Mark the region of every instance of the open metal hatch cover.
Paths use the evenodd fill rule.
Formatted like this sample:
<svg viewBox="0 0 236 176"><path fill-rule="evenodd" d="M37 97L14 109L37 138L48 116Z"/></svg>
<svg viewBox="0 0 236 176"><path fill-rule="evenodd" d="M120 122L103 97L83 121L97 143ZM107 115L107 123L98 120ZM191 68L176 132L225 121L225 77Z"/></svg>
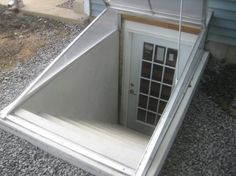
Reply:
<svg viewBox="0 0 236 176"><path fill-rule="evenodd" d="M178 20L180 16L180 11L182 10L183 21L199 24L202 24L204 21L206 16L205 11L206 13L206 1L204 0L183 0L181 6L181 0L111 0L109 3L112 8L119 9L121 10L142 13L148 13L153 15L157 15L164 18L168 18L170 17L175 19Z"/></svg>
<svg viewBox="0 0 236 176"><path fill-rule="evenodd" d="M208 58L208 53L204 51L204 45L207 28L203 28L197 36L184 68L172 92L165 109L151 137L147 137L143 134L119 125L114 125L118 120L119 84L120 68L122 65L118 60L121 59L120 48L122 45L122 36L120 36L121 14L125 11L132 14L136 13L140 14L144 13L156 17L155 14L178 20L179 6L179 1L140 1L133 1L114 0L110 2L111 8L106 9L66 48L62 52L29 86L18 98L1 112L0 126L5 129L18 135L24 138L43 149L68 161L97 175L113 175L117 176L122 175L143 176L148 175L152 176L158 174L165 159L183 118L200 77ZM203 1L196 1L192 0L184 2L183 7L185 20L195 24L202 24ZM131 155L139 154L140 160L134 163L125 160L126 157L131 157L125 151L133 152L131 147L144 146L141 151L139 147ZM195 11L190 9L191 3L195 5ZM96 152L96 147L105 152L103 153ZM87 143L85 148L81 142ZM103 142L111 146L102 145ZM75 115L82 118L76 119ZM123 151L125 155L119 155ZM112 146L112 142L117 145ZM106 125L109 120L109 126Z"/></svg>

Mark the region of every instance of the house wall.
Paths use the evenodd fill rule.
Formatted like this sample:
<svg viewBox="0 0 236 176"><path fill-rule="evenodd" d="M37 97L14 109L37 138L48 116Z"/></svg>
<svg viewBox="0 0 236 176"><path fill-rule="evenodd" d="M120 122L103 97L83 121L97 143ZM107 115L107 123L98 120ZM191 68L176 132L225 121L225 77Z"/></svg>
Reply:
<svg viewBox="0 0 236 176"><path fill-rule="evenodd" d="M227 62L236 64L236 1L234 0L208 0L208 5L209 9L213 11L213 18L210 25L207 41L206 47L211 53L215 58L221 59L225 59Z"/></svg>
<svg viewBox="0 0 236 176"><path fill-rule="evenodd" d="M105 8L105 5L103 0L90 0L90 10L91 16L96 16L102 12Z"/></svg>
<svg viewBox="0 0 236 176"><path fill-rule="evenodd" d="M21 108L25 109L38 115L44 114L48 114L55 117L62 117L69 118L73 120L92 120L106 122L116 123L118 119L118 76L119 36L119 32L115 32L108 37L74 62L72 65L61 72L52 80L24 103Z"/></svg>
<svg viewBox="0 0 236 176"><path fill-rule="evenodd" d="M234 0L208 0L208 6L210 10L213 10L214 14L213 18L210 25L208 36L206 42L206 49L209 50L214 57L220 59L225 59L227 62L236 64L236 1ZM105 7L103 0L91 0L91 12L92 16L97 16Z"/></svg>

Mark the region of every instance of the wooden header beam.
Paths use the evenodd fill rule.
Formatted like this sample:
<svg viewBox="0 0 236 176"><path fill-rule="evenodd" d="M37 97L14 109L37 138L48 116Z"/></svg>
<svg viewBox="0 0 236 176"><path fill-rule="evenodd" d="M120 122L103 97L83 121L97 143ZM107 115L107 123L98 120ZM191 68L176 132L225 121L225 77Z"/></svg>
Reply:
<svg viewBox="0 0 236 176"><path fill-rule="evenodd" d="M158 20L158 19L145 18L145 17L129 15L127 14L122 14L122 19L124 20L136 22L145 24L150 25L157 26L165 28L179 31L179 24L171 22ZM184 24L182 26L182 30L180 31L193 34L199 34L201 32L201 28L197 26L192 26Z"/></svg>

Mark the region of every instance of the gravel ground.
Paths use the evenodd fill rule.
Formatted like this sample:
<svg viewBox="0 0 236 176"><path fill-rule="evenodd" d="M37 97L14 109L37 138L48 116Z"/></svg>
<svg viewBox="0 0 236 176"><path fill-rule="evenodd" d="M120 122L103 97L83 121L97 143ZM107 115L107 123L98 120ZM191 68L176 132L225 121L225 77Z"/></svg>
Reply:
<svg viewBox="0 0 236 176"><path fill-rule="evenodd" d="M216 62L212 59L210 59L197 91L190 106L182 126L173 145L162 170L160 176L236 176L236 120L234 103L236 95L236 77L235 79L236 66L225 65L224 63Z"/></svg>
<svg viewBox="0 0 236 176"><path fill-rule="evenodd" d="M0 130L0 175L3 176L61 176L90 176L90 174L74 166L43 151L24 140L21 139L7 132Z"/></svg>
<svg viewBox="0 0 236 176"><path fill-rule="evenodd" d="M218 67L214 67L213 72L209 66L206 72L190 106L189 110L161 173L161 176L236 176L236 117L223 108L214 98L214 94L210 96L208 86L214 83L208 80L218 73ZM74 166L49 154L32 145L26 141L19 138L7 132L0 130L0 175L12 176L25 175L51 175L61 176L92 175ZM0 80L0 110L17 97L28 84L34 78L45 68L54 56L70 42L78 33L78 26L68 25L63 26L69 31L68 35L64 38L54 40L54 34L47 33L42 35L47 35L52 39L51 44L38 50L34 57L23 64L18 64L13 70L5 72ZM218 92L225 91L222 86ZM217 62L217 64L221 69L221 64ZM235 82L228 82L228 84L235 84ZM206 85L206 80L209 81ZM215 88L212 85L211 89ZM211 71L209 74L209 68Z"/></svg>

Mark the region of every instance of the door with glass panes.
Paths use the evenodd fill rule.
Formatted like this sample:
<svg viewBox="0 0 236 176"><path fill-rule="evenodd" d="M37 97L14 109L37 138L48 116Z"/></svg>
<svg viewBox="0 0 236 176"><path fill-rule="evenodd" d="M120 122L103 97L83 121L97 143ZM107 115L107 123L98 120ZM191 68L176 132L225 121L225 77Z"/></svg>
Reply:
<svg viewBox="0 0 236 176"><path fill-rule="evenodd" d="M128 125L129 127L147 134L151 134L158 122L163 112L170 97L172 89L173 89L175 74L177 59L178 52L176 48L177 46L176 42L165 40L167 39L155 38L148 36L133 34L132 39L131 55L130 70L129 91L128 106Z"/></svg>

